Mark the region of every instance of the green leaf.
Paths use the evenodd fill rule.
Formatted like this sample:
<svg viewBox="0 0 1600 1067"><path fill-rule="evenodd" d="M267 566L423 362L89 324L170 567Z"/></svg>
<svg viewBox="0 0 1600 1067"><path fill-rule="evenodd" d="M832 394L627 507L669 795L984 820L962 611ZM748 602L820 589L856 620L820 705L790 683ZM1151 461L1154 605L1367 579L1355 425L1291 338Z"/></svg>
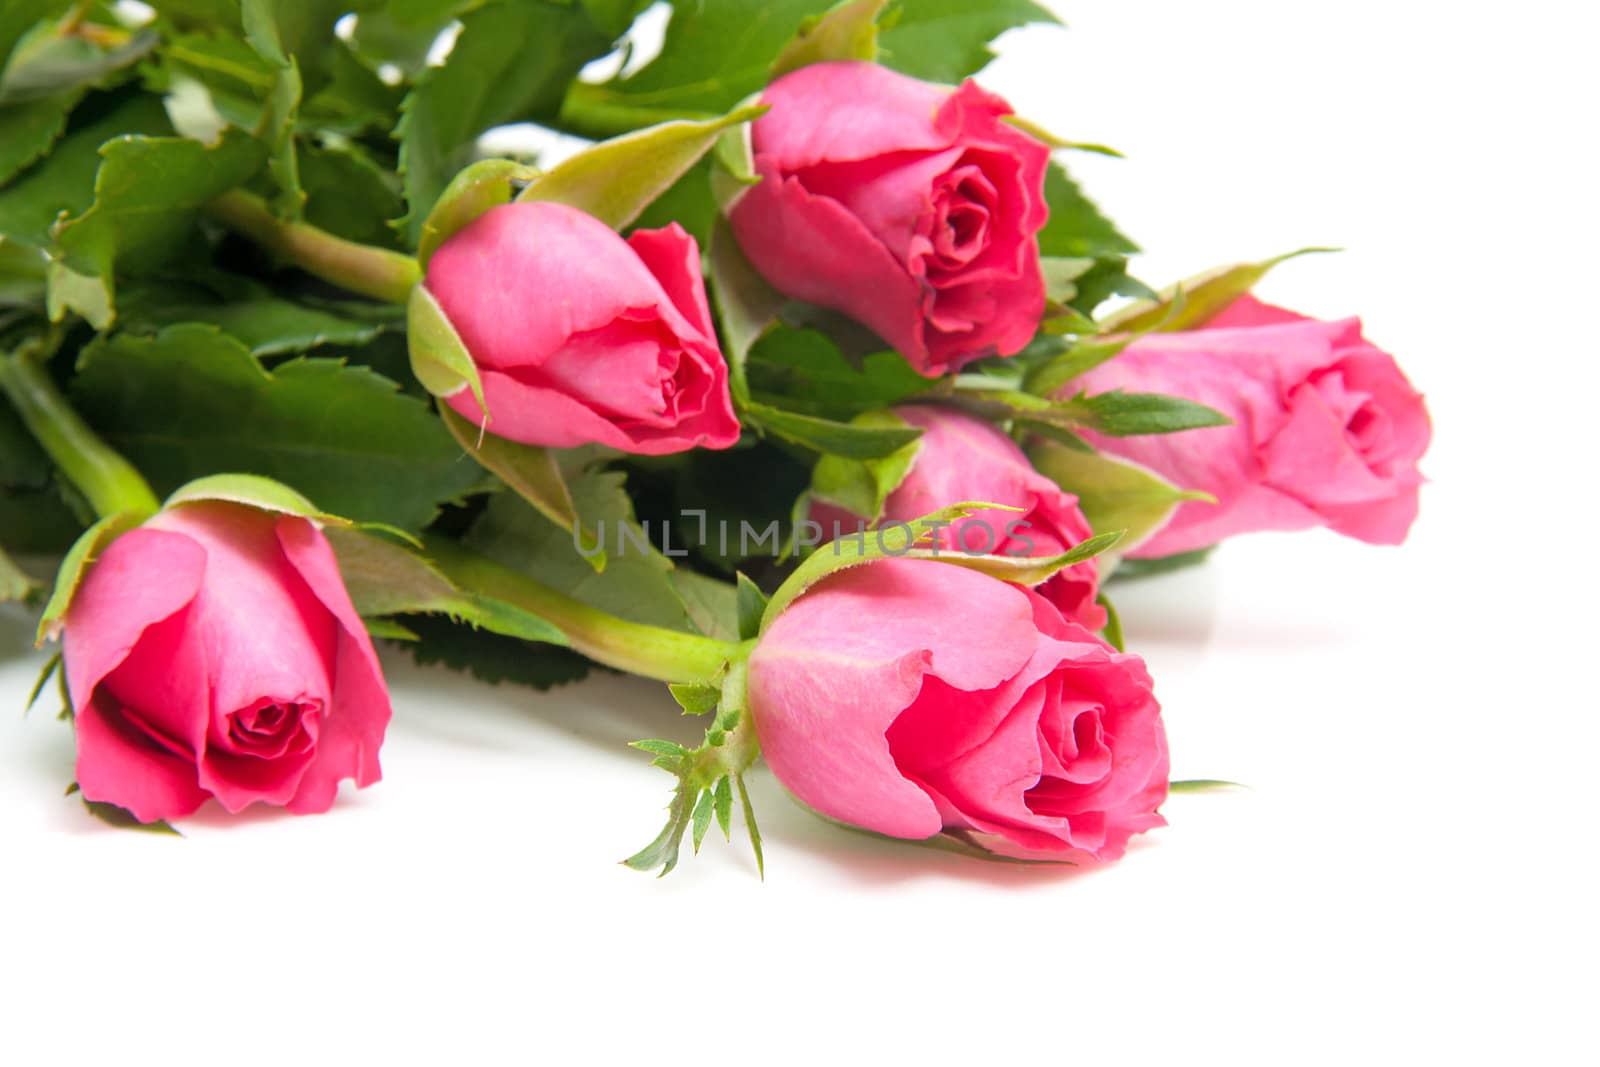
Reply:
<svg viewBox="0 0 1600 1067"><path fill-rule="evenodd" d="M730 387L736 403L750 400L746 368L748 354L761 336L774 325L785 298L774 290L755 270L741 250L726 219L719 215L713 225L708 253L711 292L721 325L725 351L730 370Z"/></svg>
<svg viewBox="0 0 1600 1067"><path fill-rule="evenodd" d="M1087 453L1049 442L1036 442L1029 450L1029 458L1041 473L1078 498L1080 507L1094 530L1126 530L1124 548L1134 548L1164 525L1176 507L1188 500L1213 500L1207 494L1182 490L1140 466L1091 452Z"/></svg>
<svg viewBox="0 0 1600 1067"><path fill-rule="evenodd" d="M1048 301L1060 305L1066 305L1077 296L1076 280L1094 267L1096 261L1092 258L1082 257L1041 256L1040 265ZM1089 320L1088 325L1092 333L1093 323Z"/></svg>
<svg viewBox="0 0 1600 1067"><path fill-rule="evenodd" d="M120 334L96 340L83 351L71 394L84 418L149 477L158 491L167 491L203 475L225 471L257 474L284 482L330 512L358 521L387 523L410 531L428 524L441 504L460 498L479 484L482 475L462 461L455 443L424 403L398 392L394 383L367 370L330 359L297 359L266 372L242 344L213 327L191 324L167 327L151 338Z"/></svg>
<svg viewBox="0 0 1600 1067"><path fill-rule="evenodd" d="M417 641L421 638L411 629L391 619L385 618L363 618L361 622L372 640L388 640L400 642Z"/></svg>
<svg viewBox="0 0 1600 1067"><path fill-rule="evenodd" d="M467 544L498 562L592 606L626 619L688 631L694 631L683 597L673 579L673 565L653 544L651 532L634 521L632 501L623 488L624 477L620 472L581 468L576 462L564 472L584 531L604 531L605 570L598 572L584 553L593 554L597 543L583 540L581 553L574 534L548 519L517 495L496 494L466 536Z"/></svg>
<svg viewBox="0 0 1600 1067"><path fill-rule="evenodd" d="M637 72L587 90L585 94L597 107L640 108L668 115L708 116L724 112L765 86L773 62L795 36L806 16L819 15L831 6L830 0L771 0L755 5L744 0L677 0L658 56Z"/></svg>
<svg viewBox="0 0 1600 1067"><path fill-rule="evenodd" d="M978 4L969 0L901 0L898 17L880 34L881 63L924 80L953 84L980 71L995 56L987 44L1009 29L1036 23L1057 23L1057 18L1042 6L1027 0L984 0Z"/></svg>
<svg viewBox="0 0 1600 1067"><path fill-rule="evenodd" d="M1087 427L1111 436L1125 436L1167 433L1232 424L1230 417L1205 405L1183 398L1151 393L1130 393L1115 390L1095 395L1080 394L1056 406Z"/></svg>
<svg viewBox="0 0 1600 1067"><path fill-rule="evenodd" d="M921 434L919 427L873 427L841 422L780 410L764 404L750 402L741 406L740 415L745 425L824 455L831 455L860 460L878 459L892 455L917 440Z"/></svg>
<svg viewBox="0 0 1600 1067"><path fill-rule="evenodd" d="M40 22L59 16L69 8L71 0L6 0L5 4L0 6L0 72L6 71L14 49L20 40Z"/></svg>
<svg viewBox="0 0 1600 1067"><path fill-rule="evenodd" d="M565 646L569 643L564 633L545 619L509 603L460 589L422 554L378 535L349 528L330 527L325 533L335 553L354 606L363 617L403 614L439 614L500 635L526 641Z"/></svg>
<svg viewBox="0 0 1600 1067"><path fill-rule="evenodd" d="M1042 256L1098 260L1129 256L1140 249L1119 231L1080 190L1060 164L1053 162L1047 172L1044 192L1050 215L1038 238ZM1086 272L1080 271L1073 278L1079 278Z"/></svg>
<svg viewBox="0 0 1600 1067"><path fill-rule="evenodd" d="M244 135L230 132L213 148L183 138L121 137L104 145L94 187L94 204L82 214L59 224L54 232L67 270L92 281L104 295L104 301L52 284L50 300L53 319L69 308L83 314L100 330L110 324L105 312L114 313L114 271L135 273L160 267L177 255L194 230L199 211L210 200L247 180L262 162L260 146Z"/></svg>
<svg viewBox="0 0 1600 1067"><path fill-rule="evenodd" d="M720 688L690 683L669 683L669 690L686 715L704 715L716 710L720 699Z"/></svg>
<svg viewBox="0 0 1600 1067"><path fill-rule="evenodd" d="M406 617L405 626L417 637L402 644L420 666L437 665L467 673L491 686L505 682L531 687L541 691L580 680L595 668L591 662L570 648L552 644L533 643L451 621L444 615L419 615Z"/></svg>
<svg viewBox="0 0 1600 1067"><path fill-rule="evenodd" d="M107 825L120 829L127 829L183 837L170 823L163 820L146 823L140 821L130 812L118 806L109 803L84 799L83 803L89 814Z"/></svg>
<svg viewBox="0 0 1600 1067"><path fill-rule="evenodd" d="M301 352L326 345L357 346L368 344L387 328L394 315L374 305L359 317L295 302L275 294L270 288L249 278L215 271L191 281L135 281L123 286L119 296L119 321L123 329L149 333L180 323L211 324L236 339L259 358Z"/></svg>
<svg viewBox="0 0 1600 1067"><path fill-rule="evenodd" d="M878 53L878 19L889 0L843 0L823 14L805 19L794 36L778 55L770 69L770 77L775 80L785 74L814 63L843 60L874 61Z"/></svg>
<svg viewBox="0 0 1600 1067"><path fill-rule="evenodd" d="M1152 289L1127 272L1127 259L1118 257L1098 260L1094 268L1076 281L1077 294L1072 303L1072 308L1080 314L1089 315L1112 296L1123 296L1141 300L1152 298L1156 295ZM1102 326L1098 332L1110 332Z"/></svg>
<svg viewBox="0 0 1600 1067"><path fill-rule="evenodd" d="M1102 634L1107 642L1119 652L1126 651L1123 630L1119 614L1111 601L1103 592L1097 594L1096 603L1106 611L1107 621L1102 630Z"/></svg>
<svg viewBox="0 0 1600 1067"><path fill-rule="evenodd" d="M1165 290L1156 298L1129 305L1102 319L1100 328L1105 332L1176 331L1199 328L1239 297L1249 292L1257 282L1278 264L1303 255L1339 251L1333 248L1309 247L1261 261L1216 268ZM1179 300L1182 306L1174 309L1173 304Z"/></svg>
<svg viewBox="0 0 1600 1067"><path fill-rule="evenodd" d="M0 187L48 151L65 130L68 116L80 98L81 92L69 91L9 104L0 104Z"/></svg>
<svg viewBox="0 0 1600 1067"><path fill-rule="evenodd" d="M303 86L299 70L291 57L288 64L277 70L260 125L255 132L267 152L267 168L279 191L272 201L274 213L280 218L297 220L301 218L306 197L301 181L295 130L299 117Z"/></svg>
<svg viewBox="0 0 1600 1067"><path fill-rule="evenodd" d="M652 0L577 0L593 24L610 39L620 37L629 27L640 12L649 6Z"/></svg>
<svg viewBox="0 0 1600 1067"><path fill-rule="evenodd" d="M780 326L769 329L751 348L745 370L751 399L789 411L837 421L849 421L864 413L882 409L929 391L936 383L916 373L897 352L875 351L853 363L835 342L821 331Z"/></svg>
<svg viewBox="0 0 1600 1067"><path fill-rule="evenodd" d="M684 605L694 629L703 635L731 642L738 640L737 591L731 583L685 568L677 568L671 574L672 583Z"/></svg>
<svg viewBox="0 0 1600 1067"><path fill-rule="evenodd" d="M0 105L56 96L64 92L85 90L95 86L106 87L127 79L126 69L149 55L159 41L158 34L142 30L114 47L104 47L77 35L41 34L15 55L0 84Z"/></svg>
<svg viewBox="0 0 1600 1067"><path fill-rule="evenodd" d="M243 131L254 133L262 130L268 111L268 99L279 82L279 69L250 47L236 32L176 34L167 41L157 57L160 80L170 87L181 78L192 79L203 87L216 116L207 115L202 108L191 120L179 123L185 130L197 135L204 131L203 119L214 125L216 117Z"/></svg>
<svg viewBox="0 0 1600 1067"><path fill-rule="evenodd" d="M912 467L919 449L913 441L882 458L859 460L832 455L821 456L813 472L811 490L814 497L836 505L861 517L870 525L882 515L886 499L902 483ZM863 413L854 420L854 424L881 427L907 426L903 419L889 411Z"/></svg>
<svg viewBox="0 0 1600 1067"><path fill-rule="evenodd" d="M58 636L62 621L80 582L89 565L119 535L136 524L137 517L130 513L108 515L95 523L74 543L61 563L52 592L40 620L37 632L37 642L41 644Z"/></svg>
<svg viewBox="0 0 1600 1067"><path fill-rule="evenodd" d="M619 231L635 221L645 208L691 169L714 145L725 129L750 121L764 112L765 107L741 107L719 118L703 121L670 121L604 141L570 157L529 183L517 197L518 201L553 201L582 210Z"/></svg>
<svg viewBox="0 0 1600 1067"><path fill-rule="evenodd" d="M1159 575L1202 564L1208 559L1217 546L1213 545L1204 548L1157 558L1123 559L1119 561L1111 576L1117 580L1130 580Z"/></svg>
<svg viewBox="0 0 1600 1067"><path fill-rule="evenodd" d="M46 157L0 192L0 235L21 244L44 249L51 244L52 228L60 214L79 215L94 203L96 176L101 163L99 148L112 139L140 135L169 135L172 129L159 98L149 94L125 94L97 99L95 104L110 104L97 118L68 133Z"/></svg>
<svg viewBox="0 0 1600 1067"><path fill-rule="evenodd" d="M1137 338L1137 334L1123 334L1113 336L1089 339L1081 338L1069 343L1064 343L1057 354L1033 366L1026 375L1025 389L1036 396L1047 397L1054 394L1074 378L1113 358ZM1056 340L1051 337L1040 340ZM1018 356L1027 356L1026 351Z"/></svg>
<svg viewBox="0 0 1600 1067"><path fill-rule="evenodd" d="M347 240L383 247L394 247L396 236L388 223L404 210L395 176L354 143L331 144L302 144L298 151L299 178L306 196L303 214L307 223Z"/></svg>
<svg viewBox="0 0 1600 1067"><path fill-rule="evenodd" d="M376 65L369 67L355 52L350 44L341 40L328 55L327 83L313 93L308 93L301 109L302 121L308 126L349 137L370 133L387 134L398 122L399 108L404 96L404 88L387 85L376 72Z"/></svg>
<svg viewBox="0 0 1600 1067"><path fill-rule="evenodd" d="M762 619L768 606L768 596L749 578L741 571L737 576L738 640L743 641L750 640L758 636Z"/></svg>
<svg viewBox="0 0 1600 1067"><path fill-rule="evenodd" d="M1176 794L1215 792L1250 788L1240 783L1224 780L1202 779L1170 781L1169 786L1169 793Z"/></svg>
<svg viewBox="0 0 1600 1067"><path fill-rule="evenodd" d="M0 309L11 307L38 309L44 307L45 281L48 257L42 250L8 241L0 236Z"/></svg>
<svg viewBox="0 0 1600 1067"><path fill-rule="evenodd" d="M496 474L515 492L563 530L570 531L580 522L577 511L555 451L485 434L447 406L439 405L440 417L460 447L484 467ZM597 571L605 568L606 554L603 547L588 557L590 563ZM584 529L582 533L584 544L595 544L594 530Z"/></svg>
<svg viewBox="0 0 1600 1067"><path fill-rule="evenodd" d="M710 174L715 162L714 153L704 157L650 204L635 222L635 228L659 229L675 221L693 237L701 250L712 248L712 233L721 216L717 203L712 194Z"/></svg>
<svg viewBox="0 0 1600 1067"><path fill-rule="evenodd" d="M406 99L399 130L400 164L409 211L405 225L412 246L420 240L422 223L453 175L470 161L474 141L484 130L510 122L553 117L568 84L584 64L608 52L611 41L593 27L581 7L536 0L494 0L463 16L461 32L443 66L426 71Z"/></svg>

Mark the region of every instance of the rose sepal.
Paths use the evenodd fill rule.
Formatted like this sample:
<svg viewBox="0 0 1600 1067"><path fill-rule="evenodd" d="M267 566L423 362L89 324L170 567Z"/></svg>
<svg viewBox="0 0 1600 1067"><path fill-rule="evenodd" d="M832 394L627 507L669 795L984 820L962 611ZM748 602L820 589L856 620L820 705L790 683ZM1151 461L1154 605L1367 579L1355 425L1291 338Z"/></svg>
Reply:
<svg viewBox="0 0 1600 1067"><path fill-rule="evenodd" d="M887 0L843 0L827 10L802 20L793 38L783 47L769 69L769 81L812 63L847 60L875 61L879 53L878 35L879 19L887 5Z"/></svg>
<svg viewBox="0 0 1600 1067"><path fill-rule="evenodd" d="M1305 255L1338 252L1335 247L1306 247L1261 261L1222 266L1201 273L1163 290L1152 300L1141 300L1123 307L1099 320L1100 332L1105 334L1183 331L1197 328L1214 317L1235 300L1249 292L1268 272L1281 263Z"/></svg>
<svg viewBox="0 0 1600 1067"><path fill-rule="evenodd" d="M163 509L201 501L222 501L240 504L266 511L310 519L322 525L341 526L355 525L351 520L319 510L309 499L283 483L257 475L238 473L226 473L206 476L187 483L169 495L163 503Z"/></svg>
<svg viewBox="0 0 1600 1067"><path fill-rule="evenodd" d="M1044 582L1061 569L1092 558L1114 546L1124 536L1121 530L1103 532L1054 557L1018 557L970 553L934 547L939 530L958 520L986 510L1020 512L1025 509L989 502L970 501L958 503L908 522L893 522L882 528L844 536L814 551L773 593L763 614L761 625L763 633L788 605L823 579L839 571L883 558L928 560L965 567L1016 585L1033 586ZM892 539L885 536L889 530L904 530Z"/></svg>
<svg viewBox="0 0 1600 1067"><path fill-rule="evenodd" d="M621 862L637 871L659 870L658 877L667 875L677 864L684 834L692 831L693 850L697 854L713 818L730 841L733 792L737 789L744 819L759 873L764 875L764 859L759 830L743 776L759 757L759 745L746 698L748 656L755 642L746 640L733 651L721 674L708 686L673 686L673 694L686 714L712 715L702 743L693 750L675 742L656 739L633 742L631 746L653 754L652 764L677 777L666 825L650 844Z"/></svg>
<svg viewBox="0 0 1600 1067"><path fill-rule="evenodd" d="M423 224L419 240L417 259L424 272L433 253L454 234L494 207L510 202L516 186L535 180L540 172L535 168L508 158L479 160L458 172L435 203Z"/></svg>
<svg viewBox="0 0 1600 1067"><path fill-rule="evenodd" d="M1139 464L1045 440L1036 440L1027 450L1029 458L1039 472L1076 497L1093 530L1118 529L1125 531L1118 547L1125 551L1133 549L1160 531L1180 505L1187 501L1217 502L1211 494L1182 489Z"/></svg>
<svg viewBox="0 0 1600 1067"><path fill-rule="evenodd" d="M36 647L60 637L63 620L84 574L92 560L116 537L138 525L145 516L135 511L124 511L105 516L89 527L71 546L59 567L52 593L42 614L36 633Z"/></svg>
<svg viewBox="0 0 1600 1067"><path fill-rule="evenodd" d="M490 418L479 372L455 328L426 286L418 285L412 292L407 303L407 335L409 362L415 378L431 395L444 400L470 388L479 409L485 428Z"/></svg>
<svg viewBox="0 0 1600 1067"><path fill-rule="evenodd" d="M766 105L739 106L722 117L704 120L673 120L597 143L556 165L530 182L516 195L516 201L551 201L581 210L619 231L631 224L643 211L712 149L725 131L750 122L767 111Z"/></svg>

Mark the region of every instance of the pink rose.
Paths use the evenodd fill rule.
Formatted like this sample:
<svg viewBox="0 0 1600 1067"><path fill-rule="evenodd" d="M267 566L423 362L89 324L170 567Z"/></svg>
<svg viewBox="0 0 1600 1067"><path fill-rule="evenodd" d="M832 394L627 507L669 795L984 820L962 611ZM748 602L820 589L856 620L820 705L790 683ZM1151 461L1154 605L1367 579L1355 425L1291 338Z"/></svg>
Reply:
<svg viewBox="0 0 1600 1067"><path fill-rule="evenodd" d="M773 286L792 297L843 312L870 327L926 376L936 377L986 355L1013 355L1033 338L1046 303L1036 236L1048 217L1042 188L1050 154L1047 146L1000 121L1010 107L969 81L954 91L862 62L830 62L803 67L769 85L761 100L772 108L753 125L754 166L763 180L739 198L729 218L744 253Z"/></svg>
<svg viewBox="0 0 1600 1067"><path fill-rule="evenodd" d="M117 538L87 572L64 619L64 663L77 728L77 780L86 799L117 804L145 823L189 815L211 796L232 813L259 802L307 813L327 811L345 777L364 787L380 779L378 753L392 709L371 642L350 601L329 545L313 521L226 502L208 501L177 505Z"/></svg>
<svg viewBox="0 0 1600 1067"><path fill-rule="evenodd" d="M658 455L699 447L727 448L739 438L725 366L709 312L696 241L675 223L659 230L637 230L626 240L592 216L553 202L521 202L495 207L446 241L430 258L425 285L449 319L478 369L494 435L529 444L560 447L597 443L631 453ZM450 407L475 424L483 415L469 388L447 397Z"/></svg>
<svg viewBox="0 0 1600 1067"><path fill-rule="evenodd" d="M1166 526L1125 554L1134 557L1157 557L1204 548L1239 532L1325 527L1376 545L1401 543L1417 513L1421 477L1416 464L1430 443L1431 427L1425 404L1391 357L1363 339L1359 319L1319 322L1244 296L1196 331L1149 335L1073 383L1072 389L1164 393L1202 402L1232 417L1232 425L1150 436L1111 438L1088 435L1105 452L1139 463L1181 487L1210 493L1218 501L1182 503Z"/></svg>
<svg viewBox="0 0 1600 1067"><path fill-rule="evenodd" d="M1075 498L1035 470L1011 438L987 422L950 409L918 404L894 408L896 416L924 430L906 478L886 499L881 523L908 522L963 501L982 501L1022 508L1021 512L984 511L939 531L938 544L953 551L1034 557L1059 555L1094 535ZM1063 615L1095 631L1106 625L1107 613L1098 603L1098 564L1093 558L1064 569L1037 588ZM863 518L826 503L816 503L809 517L823 526L823 539L833 540L835 522L845 534L857 529Z"/></svg>
<svg viewBox="0 0 1600 1067"><path fill-rule="evenodd" d="M1035 593L957 565L924 560L884 559L837 572L794 601L767 629L749 660L748 695L763 755L787 790L822 815L891 836L921 840L949 830L998 854L1079 862L1117 859L1132 835L1165 823L1157 810L1167 795L1169 762L1163 724L1144 664L1137 656L1117 653Z"/></svg>

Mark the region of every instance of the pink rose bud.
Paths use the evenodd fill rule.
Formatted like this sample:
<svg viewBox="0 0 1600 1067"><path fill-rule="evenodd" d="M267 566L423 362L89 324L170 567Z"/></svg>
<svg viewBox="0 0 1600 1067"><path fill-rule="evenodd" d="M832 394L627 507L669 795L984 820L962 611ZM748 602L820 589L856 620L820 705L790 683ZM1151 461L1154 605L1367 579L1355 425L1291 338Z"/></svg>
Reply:
<svg viewBox="0 0 1600 1067"><path fill-rule="evenodd" d="M327 811L343 778L365 786L380 780L378 754L392 711L372 643L348 596L329 544L314 522L219 500L176 505L116 539L85 575L64 619L64 662L77 733L77 780L85 798L121 806L144 823L190 815L210 796L232 813L258 802L307 813Z"/></svg>
<svg viewBox="0 0 1600 1067"><path fill-rule="evenodd" d="M800 596L769 626L749 660L748 695L763 755L787 790L825 816L891 836L921 840L952 830L998 854L1079 862L1118 859L1132 835L1165 824L1157 810L1167 795L1169 763L1163 723L1145 666L1137 656L1116 652L1033 592L960 566L926 560L884 559L837 572Z"/></svg>
<svg viewBox="0 0 1600 1067"><path fill-rule="evenodd" d="M739 198L729 218L744 253L773 286L792 297L843 312L870 327L926 376L936 377L986 355L1013 355L1033 338L1046 303L1036 238L1048 215L1042 188L1050 155L1047 146L1000 121L1010 107L969 81L954 91L859 61L808 65L775 81L761 97L772 108L751 128L755 168L763 180Z"/></svg>
<svg viewBox="0 0 1600 1067"><path fill-rule="evenodd" d="M1071 389L1165 393L1204 403L1230 416L1234 424L1163 435L1111 438L1089 435L1103 451L1139 463L1181 487L1210 493L1218 502L1186 501L1154 536L1125 553L1131 557L1158 557L1204 548L1237 533L1267 530L1295 530L1321 526L1373 544L1399 544L1416 516L1421 477L1416 464L1430 443L1431 427L1426 407L1392 357L1364 340L1359 319L1319 322L1244 296L1196 331L1149 335L1073 383Z"/></svg>
<svg viewBox="0 0 1600 1067"><path fill-rule="evenodd" d="M1034 557L1059 555L1094 535L1075 498L1034 469L1018 446L992 424L950 409L921 405L909 405L894 409L897 417L924 430L905 480L886 498L880 526L897 521L908 522L961 502L980 501L1019 507L1021 512L982 511L938 531L938 545L953 552ZM1093 558L1060 570L1037 590L1065 616L1095 631L1106 625L1107 613L1098 603L1098 564ZM824 502L812 506L810 518L821 525L823 540L834 540L834 523L844 535L858 529L864 519Z"/></svg>
<svg viewBox="0 0 1600 1067"><path fill-rule="evenodd" d="M456 330L480 375L490 418L488 432L526 444L560 447L597 443L628 452L651 455L731 446L740 436L728 388L728 376L710 316L696 241L675 223L658 230L637 230L626 240L598 220L576 209L549 202L520 202L493 208L447 240L430 258L425 284ZM453 409L476 425L483 414L470 389L463 388L446 399Z"/></svg>

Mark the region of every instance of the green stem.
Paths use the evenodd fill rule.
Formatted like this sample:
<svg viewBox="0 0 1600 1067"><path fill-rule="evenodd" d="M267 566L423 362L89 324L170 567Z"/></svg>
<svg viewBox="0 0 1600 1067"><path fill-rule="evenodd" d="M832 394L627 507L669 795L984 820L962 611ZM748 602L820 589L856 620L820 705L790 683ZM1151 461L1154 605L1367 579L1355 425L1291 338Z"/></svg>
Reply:
<svg viewBox="0 0 1600 1067"><path fill-rule="evenodd" d="M9 398L24 423L65 476L83 493L99 517L103 517L132 512L140 520L155 513L161 505L149 486L136 469L102 441L72 409L41 362L25 350L10 354L0 354L0 388Z"/></svg>
<svg viewBox="0 0 1600 1067"><path fill-rule="evenodd" d="M24 349L0 357L0 386L25 425L68 480L86 496L95 514L102 518L131 512L142 521L162 508L139 471L103 442L74 411L34 352Z"/></svg>
<svg viewBox="0 0 1600 1067"><path fill-rule="evenodd" d="M288 262L321 279L361 295L403 305L423 275L417 260L412 256L344 239L305 223L289 222L277 218L260 197L235 189L210 202L208 211L230 228Z"/></svg>
<svg viewBox="0 0 1600 1067"><path fill-rule="evenodd" d="M598 662L625 672L669 682L710 683L739 652L739 645L671 629L624 620L597 609L444 538L428 538L425 550L432 561L459 587L520 607L541 617L560 629L578 652Z"/></svg>

